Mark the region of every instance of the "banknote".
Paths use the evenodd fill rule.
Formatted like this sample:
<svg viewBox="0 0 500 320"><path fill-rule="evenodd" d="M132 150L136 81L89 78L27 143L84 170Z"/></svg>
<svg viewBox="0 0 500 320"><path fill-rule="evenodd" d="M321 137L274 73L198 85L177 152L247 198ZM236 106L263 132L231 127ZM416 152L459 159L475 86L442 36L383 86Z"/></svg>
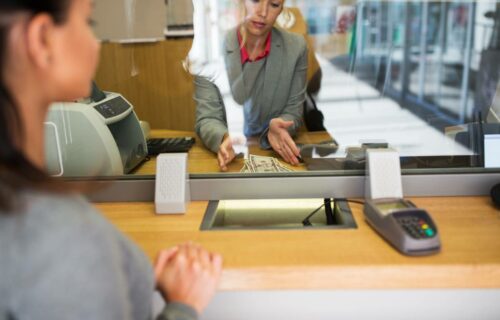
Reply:
<svg viewBox="0 0 500 320"><path fill-rule="evenodd" d="M244 165L240 172L245 173L265 173L286 172L290 172L295 171L282 164L276 158L272 157L253 155L251 153L245 161Z"/></svg>

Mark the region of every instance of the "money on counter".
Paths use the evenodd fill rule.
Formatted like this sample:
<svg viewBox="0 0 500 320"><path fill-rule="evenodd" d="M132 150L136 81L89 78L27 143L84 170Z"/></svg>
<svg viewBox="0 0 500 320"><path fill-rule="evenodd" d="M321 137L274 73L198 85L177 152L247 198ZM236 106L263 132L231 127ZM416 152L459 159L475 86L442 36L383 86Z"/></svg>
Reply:
<svg viewBox="0 0 500 320"><path fill-rule="evenodd" d="M265 173L286 172L290 172L295 171L281 164L276 158L270 157L253 155L249 155L249 156L245 161L244 165L240 172L245 173Z"/></svg>

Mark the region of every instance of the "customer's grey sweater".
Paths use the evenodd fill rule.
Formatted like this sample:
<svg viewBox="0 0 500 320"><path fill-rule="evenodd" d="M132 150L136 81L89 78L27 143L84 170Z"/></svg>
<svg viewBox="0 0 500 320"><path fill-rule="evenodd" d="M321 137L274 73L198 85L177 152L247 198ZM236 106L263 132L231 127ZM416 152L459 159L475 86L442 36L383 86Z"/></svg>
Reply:
<svg viewBox="0 0 500 320"><path fill-rule="evenodd" d="M18 212L0 213L0 319L48 319L52 320L63 319L107 320L152 319L152 304L154 284L152 267L144 254L105 219L87 202L79 196L59 196L37 193L29 193L20 197L22 206ZM179 320L196 319L196 313L192 308L182 304L173 303L167 305L158 319Z"/></svg>

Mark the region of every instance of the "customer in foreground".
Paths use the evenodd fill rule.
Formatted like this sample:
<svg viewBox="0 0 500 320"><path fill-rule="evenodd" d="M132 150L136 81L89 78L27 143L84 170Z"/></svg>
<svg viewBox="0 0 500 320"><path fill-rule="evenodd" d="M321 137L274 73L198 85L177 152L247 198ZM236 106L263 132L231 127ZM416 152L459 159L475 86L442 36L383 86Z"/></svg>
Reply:
<svg viewBox="0 0 500 320"><path fill-rule="evenodd" d="M91 0L1 0L0 5L0 281L0 319L121 319L151 319L155 317L151 308L155 286L167 300L167 305L157 319L194 319L207 305L215 292L221 274L222 260L220 256L209 252L196 245L188 243L160 252L153 270L146 256L136 246L105 219L75 190L69 190L67 185L48 176L45 171L44 138L44 122L50 104L55 101L71 101L89 94L91 80L97 65L99 46L90 29L92 4Z"/></svg>

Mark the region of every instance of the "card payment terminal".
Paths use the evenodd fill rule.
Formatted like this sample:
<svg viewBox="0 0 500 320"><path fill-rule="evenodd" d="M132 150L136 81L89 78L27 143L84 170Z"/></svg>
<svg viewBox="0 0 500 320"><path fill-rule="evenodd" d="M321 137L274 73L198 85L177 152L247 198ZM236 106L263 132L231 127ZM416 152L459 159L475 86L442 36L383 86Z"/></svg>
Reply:
<svg viewBox="0 0 500 320"><path fill-rule="evenodd" d="M417 208L412 202L401 198L387 198L383 199L365 199L364 211L366 220L381 236L403 254L415 256L420 255L427 255L439 252L441 246L438 231L436 226L429 214L425 210Z"/></svg>

